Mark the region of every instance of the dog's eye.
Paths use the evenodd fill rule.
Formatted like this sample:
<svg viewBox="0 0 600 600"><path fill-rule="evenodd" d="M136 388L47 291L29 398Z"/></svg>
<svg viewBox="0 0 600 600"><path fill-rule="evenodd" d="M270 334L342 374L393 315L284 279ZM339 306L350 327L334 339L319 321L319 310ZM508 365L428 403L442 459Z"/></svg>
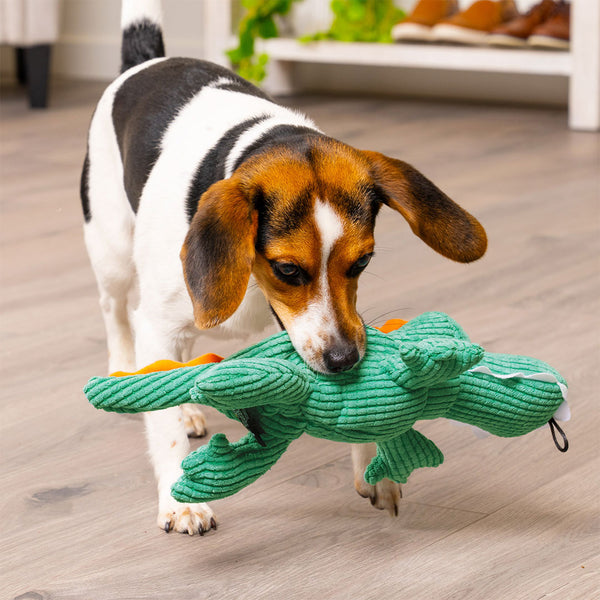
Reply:
<svg viewBox="0 0 600 600"><path fill-rule="evenodd" d="M359 275L366 267L369 263L373 255L372 253L367 253L358 259L350 268L346 274L350 277L355 277Z"/></svg>
<svg viewBox="0 0 600 600"><path fill-rule="evenodd" d="M278 272L283 275L287 277L291 277L297 275L299 272L299 268L295 265L291 263L276 263L275 267Z"/></svg>
<svg viewBox="0 0 600 600"><path fill-rule="evenodd" d="M302 285L307 283L310 279L307 273L300 267L292 263L272 262L271 265L273 271L276 277L282 281L291 285Z"/></svg>

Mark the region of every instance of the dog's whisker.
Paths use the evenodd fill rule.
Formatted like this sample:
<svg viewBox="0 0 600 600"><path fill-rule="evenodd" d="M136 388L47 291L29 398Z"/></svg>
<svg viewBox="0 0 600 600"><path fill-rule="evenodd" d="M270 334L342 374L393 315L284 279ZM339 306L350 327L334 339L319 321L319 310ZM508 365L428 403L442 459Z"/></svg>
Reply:
<svg viewBox="0 0 600 600"><path fill-rule="evenodd" d="M378 279L383 281L387 280L385 279L387 278L377 273L370 271L365 271L364 270L363 275L368 275L370 276Z"/></svg>
<svg viewBox="0 0 600 600"><path fill-rule="evenodd" d="M406 307L399 307L401 308L396 308L379 314L375 317L365 322L365 324L371 326L375 323L383 319L393 313L400 313L409 309Z"/></svg>

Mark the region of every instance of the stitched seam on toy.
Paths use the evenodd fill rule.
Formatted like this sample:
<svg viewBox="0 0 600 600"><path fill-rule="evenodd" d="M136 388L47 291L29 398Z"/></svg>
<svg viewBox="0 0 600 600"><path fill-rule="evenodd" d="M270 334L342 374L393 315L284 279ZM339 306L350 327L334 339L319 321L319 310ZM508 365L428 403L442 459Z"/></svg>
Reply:
<svg viewBox="0 0 600 600"><path fill-rule="evenodd" d="M567 386L558 380L552 373L542 372L527 375L521 372L517 372L508 374L502 374L493 372L488 366L477 366L470 369L468 372L481 373L500 379L507 379L520 378L557 384L561 392L564 401L567 401L568 390Z"/></svg>

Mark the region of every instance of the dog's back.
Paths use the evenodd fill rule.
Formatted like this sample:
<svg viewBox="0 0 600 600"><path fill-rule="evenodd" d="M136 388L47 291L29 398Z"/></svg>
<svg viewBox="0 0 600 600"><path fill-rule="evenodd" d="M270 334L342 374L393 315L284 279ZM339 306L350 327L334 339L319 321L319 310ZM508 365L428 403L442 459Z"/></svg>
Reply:
<svg viewBox="0 0 600 600"><path fill-rule="evenodd" d="M312 121L302 115L274 103L262 91L225 68L205 61L187 58L165 58L158 2L124 1L122 27L122 73L105 89L92 119L81 182L81 197L85 222L86 245L99 285L102 308L108 331L116 330L118 335L108 335L110 370L132 367L131 343L123 344L124 327L114 325L114 312L123 315L116 321L123 324L126 310L122 306L133 282L138 280L142 297L161 304L166 328L193 331L193 315L183 279L179 254L202 195L215 183L230 176L250 154L295 133L318 132ZM242 335L263 329L272 319L258 289L252 287L247 301L225 327Z"/></svg>

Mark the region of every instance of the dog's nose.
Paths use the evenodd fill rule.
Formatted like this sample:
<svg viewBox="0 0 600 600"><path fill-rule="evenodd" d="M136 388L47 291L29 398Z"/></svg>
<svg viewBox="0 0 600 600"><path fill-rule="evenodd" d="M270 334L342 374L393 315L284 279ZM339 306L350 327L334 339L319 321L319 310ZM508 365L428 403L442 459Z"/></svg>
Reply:
<svg viewBox="0 0 600 600"><path fill-rule="evenodd" d="M353 345L338 345L326 350L323 355L325 366L331 372L336 373L345 371L350 369L359 361L360 357L357 347Z"/></svg>

